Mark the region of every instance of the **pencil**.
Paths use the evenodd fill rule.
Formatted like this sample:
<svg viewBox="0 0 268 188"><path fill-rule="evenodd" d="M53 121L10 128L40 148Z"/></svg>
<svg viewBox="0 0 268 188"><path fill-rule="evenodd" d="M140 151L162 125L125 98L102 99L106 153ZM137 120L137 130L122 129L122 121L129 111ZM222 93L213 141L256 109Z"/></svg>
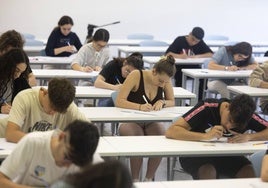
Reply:
<svg viewBox="0 0 268 188"><path fill-rule="evenodd" d="M255 145L259 145L268 144L268 141L264 142L263 142L252 144Z"/></svg>
<svg viewBox="0 0 268 188"><path fill-rule="evenodd" d="M142 96L144 100L146 103L147 105L148 103L148 102L144 94L143 96Z"/></svg>

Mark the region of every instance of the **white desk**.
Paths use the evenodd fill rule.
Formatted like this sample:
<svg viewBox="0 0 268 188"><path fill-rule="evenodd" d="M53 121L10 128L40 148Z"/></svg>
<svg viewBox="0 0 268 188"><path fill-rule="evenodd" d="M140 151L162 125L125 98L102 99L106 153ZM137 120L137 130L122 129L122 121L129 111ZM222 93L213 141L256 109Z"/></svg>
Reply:
<svg viewBox="0 0 268 188"><path fill-rule="evenodd" d="M6 142L5 138L0 138L0 159L6 158L13 150L16 146L16 144L15 143L7 142Z"/></svg>
<svg viewBox="0 0 268 188"><path fill-rule="evenodd" d="M266 182L262 182L260 178L245 178L241 179L226 179L206 180L196 180L176 181L171 181L161 182L164 187L165 188L216 188L214 187L221 188L266 188L268 187L268 183ZM145 186L141 186L141 188L145 188ZM137 188L140 188L138 185Z"/></svg>
<svg viewBox="0 0 268 188"><path fill-rule="evenodd" d="M175 60L175 64L180 65L201 65L203 64L205 60L210 59L208 58L192 58L182 59L176 58ZM153 68L153 65L159 61L161 57L157 56L146 56L144 57L143 58L144 62L149 64L151 68L152 66Z"/></svg>
<svg viewBox="0 0 268 188"><path fill-rule="evenodd" d="M50 78L57 77L65 77L65 78L77 80L84 79L94 78L94 77L98 76L99 72L94 71L89 73L88 72L74 71L76 70L66 69L32 69L34 76L35 74L36 79L45 80L52 79Z"/></svg>
<svg viewBox="0 0 268 188"><path fill-rule="evenodd" d="M57 57L41 56L33 56L29 57L30 63L30 65L41 65L42 70L43 68L43 66L46 65L62 65L67 66L65 65L70 65L71 63L74 59L76 55L71 55L73 56L65 57Z"/></svg>
<svg viewBox="0 0 268 188"><path fill-rule="evenodd" d="M27 55L30 56L39 56L42 49L43 51L45 48L45 46L43 45L41 46L24 46L23 48Z"/></svg>
<svg viewBox="0 0 268 188"><path fill-rule="evenodd" d="M187 77L189 77L193 78L193 86L194 90L193 93L195 93L197 97L199 93L199 88L198 90L199 84L199 80L202 79L214 78L223 79L245 78L248 78L250 75L252 71L253 70L248 70L230 71L221 71L217 70L199 69L182 69L183 76L182 77L182 87L185 88L186 88L186 83Z"/></svg>
<svg viewBox="0 0 268 188"><path fill-rule="evenodd" d="M252 97L268 97L268 89L262 88L253 87L245 85L246 86L227 86L227 89L229 89L231 93L236 94L247 94Z"/></svg>
<svg viewBox="0 0 268 188"><path fill-rule="evenodd" d="M99 122L103 123L108 122L149 122L153 121L166 122L170 122L174 120L175 118L179 117L185 113L193 107L171 107L165 108L159 111L156 111L146 112L134 110L126 109L115 107L78 107L81 112L85 114L87 118L91 120L93 122Z"/></svg>
<svg viewBox="0 0 268 188"><path fill-rule="evenodd" d="M118 49L118 57L121 57L123 52L124 54L125 52L125 56L129 56L130 54L134 52L147 53L160 53L164 54L166 51L168 47L155 47L157 46L149 47L132 46L119 46Z"/></svg>
<svg viewBox="0 0 268 188"><path fill-rule="evenodd" d="M261 63L259 64L266 62L264 61L268 61L268 57L255 57L253 58L257 61L255 62Z"/></svg>

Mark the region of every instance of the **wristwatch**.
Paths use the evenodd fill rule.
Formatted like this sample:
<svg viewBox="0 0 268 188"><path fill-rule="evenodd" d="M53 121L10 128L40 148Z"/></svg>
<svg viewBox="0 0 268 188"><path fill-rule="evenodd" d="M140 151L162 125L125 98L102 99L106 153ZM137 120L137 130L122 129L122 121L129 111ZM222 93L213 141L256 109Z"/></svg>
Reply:
<svg viewBox="0 0 268 188"><path fill-rule="evenodd" d="M229 67L227 66L225 66L224 69L226 71L228 71Z"/></svg>

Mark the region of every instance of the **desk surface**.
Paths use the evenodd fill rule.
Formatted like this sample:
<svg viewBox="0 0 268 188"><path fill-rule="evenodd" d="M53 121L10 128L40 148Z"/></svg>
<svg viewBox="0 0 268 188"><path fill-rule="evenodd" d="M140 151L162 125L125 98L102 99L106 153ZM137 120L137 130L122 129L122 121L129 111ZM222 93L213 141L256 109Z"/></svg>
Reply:
<svg viewBox="0 0 268 188"><path fill-rule="evenodd" d="M76 56L76 54L72 55L68 57L57 57L41 56L31 56L29 57L30 63L30 64L37 65L46 65L44 64L51 65L70 65L72 61L73 61Z"/></svg>
<svg viewBox="0 0 268 188"><path fill-rule="evenodd" d="M201 65L203 64L205 60L210 59L208 58L192 58L182 59L176 58L175 61L176 64L185 65L193 64L194 65ZM144 57L143 58L144 62L148 63L149 64L154 64L159 61L161 57L157 56L146 56Z"/></svg>
<svg viewBox="0 0 268 188"><path fill-rule="evenodd" d="M255 141L243 143L232 144L224 142L203 142L185 141L170 139L168 139L163 136L105 136L104 139L113 146L113 147L117 152L116 156L125 156L123 157L132 156L163 156L161 157L175 156L225 156L244 155L251 154L258 151L267 149L267 146L265 144L261 145L252 145L260 141Z"/></svg>
<svg viewBox="0 0 268 188"><path fill-rule="evenodd" d="M144 112L142 111L126 109L115 107L79 107L79 110L85 114L87 118L91 120L93 122L145 122L157 121L162 122L166 122L166 121L170 122L176 118L182 115L192 108L193 107L183 107L179 106L181 107L171 107L165 108L159 111Z"/></svg>
<svg viewBox="0 0 268 188"><path fill-rule="evenodd" d="M252 70L247 70L229 71L213 70L205 69L182 69L183 74L194 78L233 78L231 79L238 78L245 78L249 77L249 76L252 72Z"/></svg>
<svg viewBox="0 0 268 188"><path fill-rule="evenodd" d="M268 89L263 88L259 88L247 86L227 86L227 89L230 90L231 93L238 94L247 94L252 97L267 97L268 95Z"/></svg>
<svg viewBox="0 0 268 188"><path fill-rule="evenodd" d="M69 69L32 69L33 73L37 79L41 79L39 78L45 79L45 78L47 79L55 77L63 77L75 79L85 79L92 78L98 76L99 72L94 71L89 73L85 72L77 71Z"/></svg>

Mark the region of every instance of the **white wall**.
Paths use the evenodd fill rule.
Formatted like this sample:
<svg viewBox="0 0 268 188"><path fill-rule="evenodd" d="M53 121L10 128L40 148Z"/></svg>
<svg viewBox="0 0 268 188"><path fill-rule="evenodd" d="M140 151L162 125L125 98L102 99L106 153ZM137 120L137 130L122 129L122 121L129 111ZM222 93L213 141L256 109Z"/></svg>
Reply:
<svg viewBox="0 0 268 188"><path fill-rule="evenodd" d="M120 24L104 27L111 32L111 38L125 38L128 33L140 32L153 34L158 39L173 39L179 35L188 34L194 26L200 26L204 28L207 34L221 34L229 36L231 40L262 41L268 41L267 23L266 18L267 18L268 0L133 0L52 0L1 0L0 5L0 32L10 29L15 29L22 32L35 34L37 38L41 38L46 39L62 15L68 15L72 17L75 23L73 29L79 36L82 42L85 38L87 33L87 23L99 25L121 20Z"/></svg>

